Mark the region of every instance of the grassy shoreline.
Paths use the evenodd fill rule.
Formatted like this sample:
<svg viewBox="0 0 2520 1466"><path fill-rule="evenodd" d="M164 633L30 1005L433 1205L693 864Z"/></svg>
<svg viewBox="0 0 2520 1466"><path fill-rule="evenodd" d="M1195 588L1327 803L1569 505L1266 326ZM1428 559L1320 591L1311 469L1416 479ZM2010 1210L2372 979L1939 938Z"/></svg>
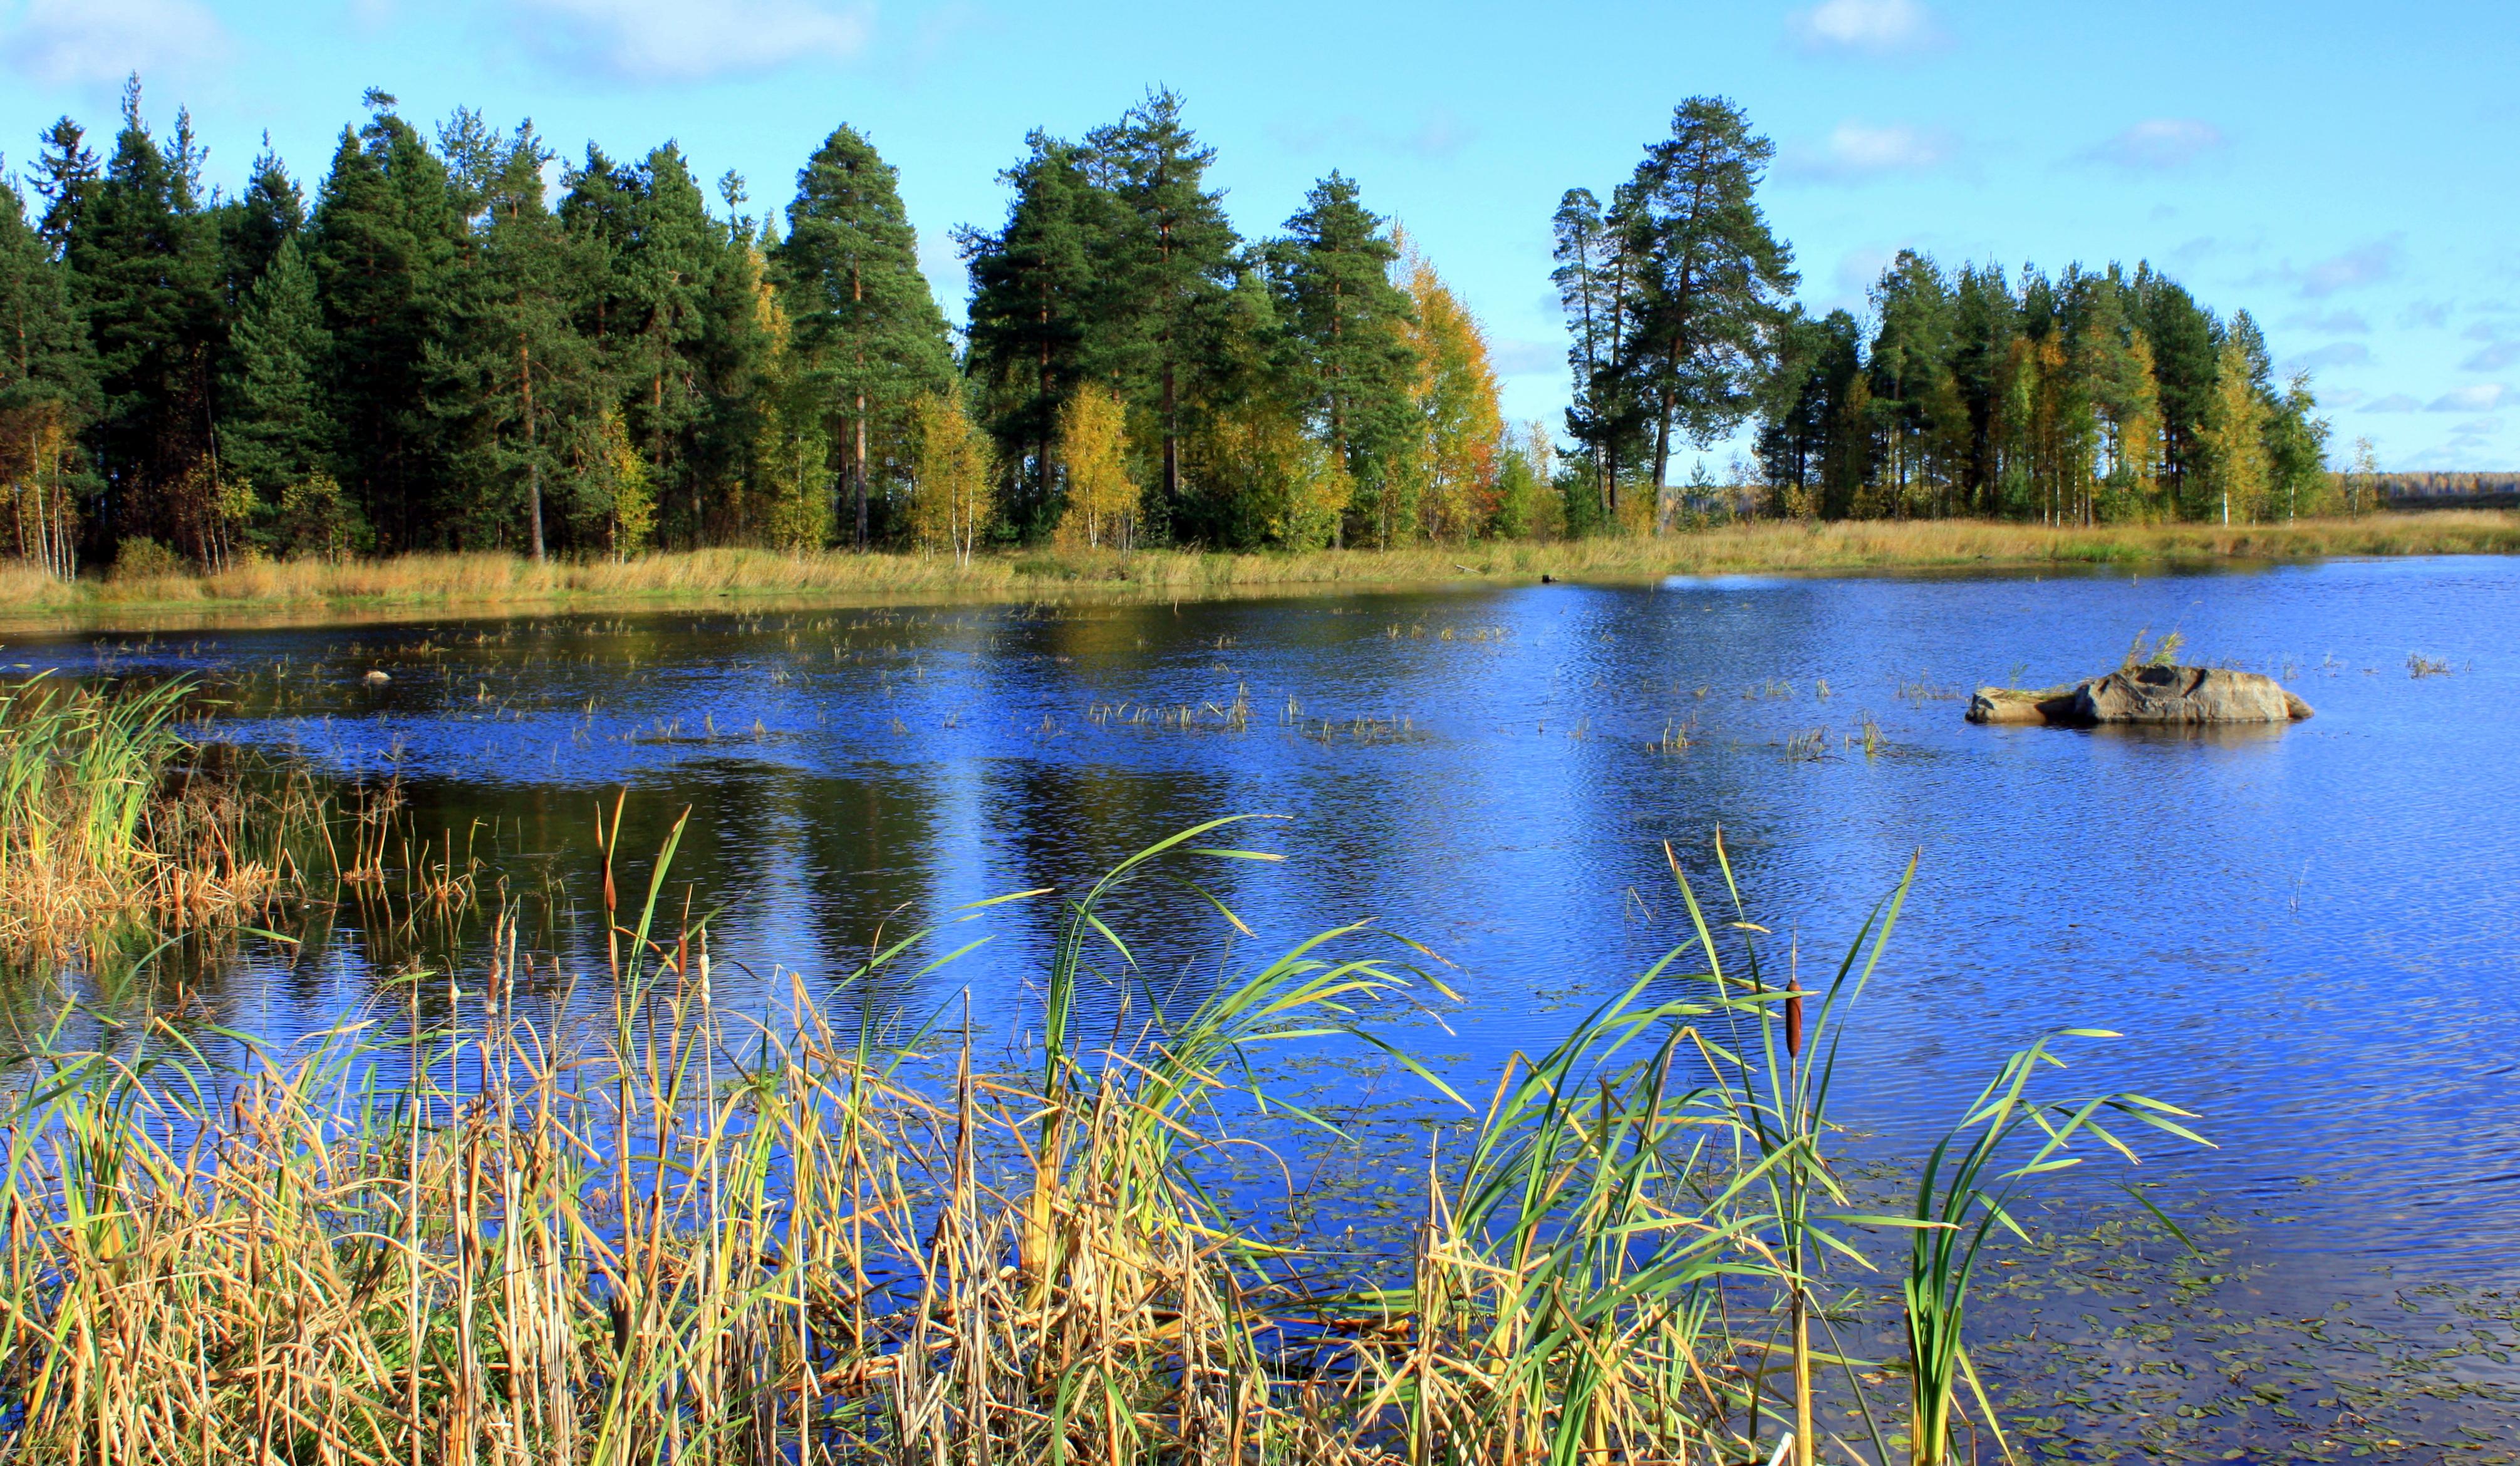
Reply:
<svg viewBox="0 0 2520 1466"><path fill-rule="evenodd" d="M1214 598L1444 584L1517 583L1552 575L1562 580L1631 582L1674 574L1839 573L2281 561L2339 556L2520 553L2520 512L2452 511L2230 527L2201 524L2067 528L1985 521L1753 522L1665 537L1279 554L1035 551L984 555L964 566L948 555L826 554L802 556L735 548L660 554L623 562L535 564L507 554L418 555L377 561L255 563L214 573L92 578L66 585L22 566L0 567L0 619L108 627L117 623L250 614L366 617L417 612L699 606L740 601L889 602Z"/></svg>

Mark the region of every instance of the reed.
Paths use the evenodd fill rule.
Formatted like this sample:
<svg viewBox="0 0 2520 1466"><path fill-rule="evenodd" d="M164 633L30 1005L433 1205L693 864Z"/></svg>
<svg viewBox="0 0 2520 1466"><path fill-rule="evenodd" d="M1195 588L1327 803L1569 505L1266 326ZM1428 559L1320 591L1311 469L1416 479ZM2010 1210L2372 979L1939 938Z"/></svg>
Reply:
<svg viewBox="0 0 2520 1466"><path fill-rule="evenodd" d="M2015 1061L1932 1168L1918 1217L1857 1215L1829 1148L1843 1028L1891 933L1904 880L1822 989L1806 994L1791 956L1779 985L1725 866L1733 920L1711 920L1673 861L1690 934L1546 1051L1513 1060L1475 1108L1372 1025L1446 995L1421 948L1351 924L1229 973L1197 1001L1154 982L1106 917L1114 895L1145 881L1177 883L1248 937L1206 876L1217 865L1263 860L1214 821L1146 850L1064 905L1030 1055L989 1057L963 1005L886 1028L791 983L759 1011L734 1012L715 981L706 923L669 891L678 824L638 891L617 859L618 805L603 833L606 1000L588 1005L502 914L470 978L415 969L396 1002L300 1046L213 1060L204 1042L163 1018L126 1027L109 1051L71 1049L64 1025L27 1037L12 1084L0 1191L0 1429L16 1461L1143 1463L1886 1462L1892 1444L1877 1426L1849 1441L1819 1427L1820 1370L1866 1388L1816 1301L1825 1270L1861 1260L1864 1234L1963 1239L1963 1257L2118 1095L2059 1110L2029 1092L2046 1051ZM1277 1203L1221 1163L1337 1132L1268 1087L1266 1054L1328 1044L1367 1044L1464 1116L1430 1133L1417 1224L1394 1248L1365 1260L1271 1225ZM925 976L964 951L987 902L891 942L849 980ZM2010 1143L2024 1125L2078 1115L2025 1161ZM1957 1338L1964 1265L1935 1306Z"/></svg>
<svg viewBox="0 0 2520 1466"><path fill-rule="evenodd" d="M233 761L186 736L184 685L98 691L40 677L0 689L0 957L14 961L56 954L115 934L172 935L249 919L294 882L298 875L285 838L314 818L315 798L302 779L251 788L234 776Z"/></svg>
<svg viewBox="0 0 2520 1466"><path fill-rule="evenodd" d="M2171 524L2058 527L1987 520L1836 521L1756 520L1659 536L1292 553L1040 550L977 555L967 562L950 555L830 553L795 555L734 548L650 555L625 561L533 562L506 553L420 554L371 560L248 561L208 574L178 571L66 582L0 566L0 609L96 618L149 613L298 610L336 615L433 607L713 605L729 600L849 601L1041 600L1091 598L1181 599L1418 584L1530 583L1543 577L1627 582L1676 574L1827 573L1906 569L2024 568L2305 559L2322 556L2520 553L2520 513L2448 511L2254 525Z"/></svg>

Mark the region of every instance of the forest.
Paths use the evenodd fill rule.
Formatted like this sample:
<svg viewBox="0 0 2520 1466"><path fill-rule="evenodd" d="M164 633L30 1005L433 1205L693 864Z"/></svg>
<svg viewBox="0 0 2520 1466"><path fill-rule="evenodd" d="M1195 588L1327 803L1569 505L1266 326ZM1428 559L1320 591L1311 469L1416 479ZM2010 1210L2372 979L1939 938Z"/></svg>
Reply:
<svg viewBox="0 0 2520 1466"><path fill-rule="evenodd" d="M309 192L267 146L237 193L203 187L205 148L187 115L153 133L134 78L109 149L64 117L0 200L0 551L65 579L105 563L153 569L464 548L584 559L714 545L975 552L1014 544L1308 549L1649 533L1738 512L1824 518L1975 516L2069 523L2279 519L2341 507L2308 379L2273 381L2264 339L2245 310L2222 318L2151 267L2014 271L1901 253L1857 314L1804 310L1790 251L1758 202L1773 148L1728 101L1688 100L1624 183L1567 192L1553 219L1557 289L1566 313L1571 404L1561 424L1506 422L1479 320L1406 234L1332 171L1270 239L1238 235L1179 96L1160 89L1078 140L1036 131L1007 169L1005 219L953 235L969 279L968 320L950 323L925 276L892 168L860 131L839 125L802 164L785 208L753 214L738 175L705 185L672 142L626 161L592 146L566 164L529 123L502 131L466 109L423 130L375 89ZM1754 457L1673 484L1673 461L1749 428Z"/></svg>

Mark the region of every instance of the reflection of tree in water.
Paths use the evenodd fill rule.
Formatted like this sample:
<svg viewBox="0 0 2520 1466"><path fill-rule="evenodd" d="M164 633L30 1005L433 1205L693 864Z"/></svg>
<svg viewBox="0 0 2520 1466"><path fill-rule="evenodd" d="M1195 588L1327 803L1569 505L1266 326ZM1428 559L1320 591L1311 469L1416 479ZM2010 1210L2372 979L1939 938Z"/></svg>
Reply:
<svg viewBox="0 0 2520 1466"><path fill-rule="evenodd" d="M1056 943L1065 905L1121 861L1167 836L1231 811L1228 787L1219 779L1185 770L1146 772L1027 761L992 766L981 795L980 826L995 832L1007 862L1010 889L1053 887L1058 894L1019 907L1023 950L1046 958ZM1149 991L1170 1010L1187 1010L1212 992L1227 959L1230 928L1205 898L1175 881L1146 880L1119 893L1102 913L1106 925L1128 943L1138 968L1139 995L1089 980L1079 994L1076 1032L1099 1043L1118 1018L1123 996L1138 1004ZM1241 905L1252 863L1190 860L1171 863L1173 872L1233 909ZM1271 849L1282 842L1273 831L1248 823L1218 832L1220 846ZM1117 976L1123 960L1105 942L1089 949L1088 966Z"/></svg>

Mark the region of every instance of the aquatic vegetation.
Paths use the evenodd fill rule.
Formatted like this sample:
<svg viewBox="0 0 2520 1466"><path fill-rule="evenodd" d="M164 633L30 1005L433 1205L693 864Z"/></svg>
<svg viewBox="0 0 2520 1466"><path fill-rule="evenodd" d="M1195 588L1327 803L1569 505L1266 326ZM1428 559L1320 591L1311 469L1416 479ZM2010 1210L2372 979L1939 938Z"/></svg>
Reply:
<svg viewBox="0 0 2520 1466"><path fill-rule="evenodd" d="M117 932L176 933L238 923L255 915L301 877L287 841L319 825L326 812L302 778L258 788L238 777L233 760L185 734L185 684L96 691L39 677L0 690L0 956L13 960L71 949Z"/></svg>
<svg viewBox="0 0 2520 1466"><path fill-rule="evenodd" d="M669 890L679 822L639 884L620 860L617 805L602 836L607 1000L572 1005L507 914L467 977L415 971L394 1003L296 1047L257 1046L223 1064L166 1018L123 1029L110 1052L74 1048L64 1025L24 1036L7 1112L10 1266L0 1277L0 1432L22 1460L1235 1462L1827 1460L1938 1460L1958 1418L2001 1435L1985 1405L1917 1386L1904 1432L1869 1391L1889 1377L1837 1343L1831 1279L1881 1241L1924 1257L1912 1378L1960 1360L1975 1249L2083 1139L2125 1153L2128 1125L2192 1140L2179 1110L2124 1092L2055 1103L2032 1091L2063 1034L2017 1054L1927 1165L1914 1216L1864 1214L1835 1150L1843 1034L1894 930L1913 870L1871 911L1827 979L1807 988L1793 950L1778 972L1717 843L1727 911L1710 913L1667 848L1688 935L1558 1038L1465 1096L1375 1028L1451 997L1422 949L1361 924L1327 929L1185 996L1141 968L1106 914L1133 884L1186 882L1248 938L1204 868L1276 858L1224 844L1232 820L1190 828L1123 862L1063 911L1023 1050L986 1061L964 1004L886 1024L846 999L889 970L931 972L968 947L968 924L1032 890L960 909L881 949L832 997L794 984L763 1011L731 1011L713 980L707 926ZM1457 1118L1427 1131L1423 1177L1388 1249L1274 1225L1282 1205L1226 1168L1247 1155L1261 1175L1330 1122L1270 1091L1265 1059L1328 1044L1404 1071Z"/></svg>
<svg viewBox="0 0 2520 1466"><path fill-rule="evenodd" d="M2453 669L2448 661L2426 657L2421 652L2410 652L2407 663L2410 677L2418 679L2431 676L2449 675Z"/></svg>

